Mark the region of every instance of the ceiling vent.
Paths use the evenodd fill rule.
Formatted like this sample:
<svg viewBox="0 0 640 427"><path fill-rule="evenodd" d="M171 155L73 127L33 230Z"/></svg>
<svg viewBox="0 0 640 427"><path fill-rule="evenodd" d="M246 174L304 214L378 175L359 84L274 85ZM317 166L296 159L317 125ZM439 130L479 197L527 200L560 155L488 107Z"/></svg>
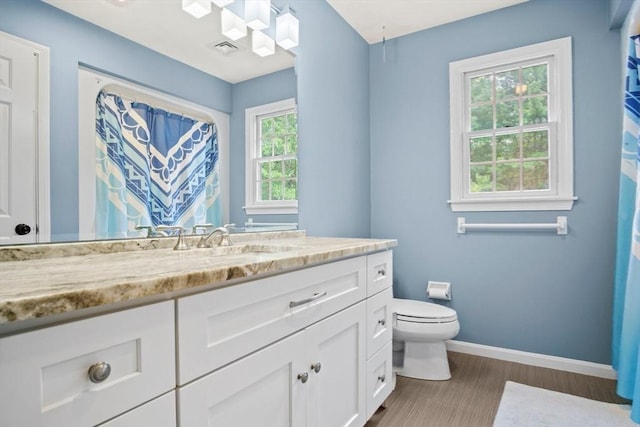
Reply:
<svg viewBox="0 0 640 427"><path fill-rule="evenodd" d="M211 43L207 46L225 55L230 55L234 53L239 50L238 46L235 45L225 40L217 43Z"/></svg>

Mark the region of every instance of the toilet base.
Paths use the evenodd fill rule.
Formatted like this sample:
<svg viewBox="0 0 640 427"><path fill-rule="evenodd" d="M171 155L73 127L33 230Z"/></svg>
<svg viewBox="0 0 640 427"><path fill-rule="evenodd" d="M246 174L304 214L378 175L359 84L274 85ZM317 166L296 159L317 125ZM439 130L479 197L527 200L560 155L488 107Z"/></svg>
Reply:
<svg viewBox="0 0 640 427"><path fill-rule="evenodd" d="M401 376L426 380L447 380L451 378L445 343L443 340L438 342L404 342L404 348L403 367L396 373Z"/></svg>

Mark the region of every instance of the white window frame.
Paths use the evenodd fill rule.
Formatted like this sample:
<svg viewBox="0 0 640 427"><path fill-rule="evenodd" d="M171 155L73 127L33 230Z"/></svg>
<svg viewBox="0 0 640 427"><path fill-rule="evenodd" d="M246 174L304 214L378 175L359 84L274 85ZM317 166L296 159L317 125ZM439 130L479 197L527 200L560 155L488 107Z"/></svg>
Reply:
<svg viewBox="0 0 640 427"><path fill-rule="evenodd" d="M273 214L298 214L298 200L264 201L258 201L258 193L256 184L258 171L257 166L259 140L258 139L258 119L263 116L268 115L274 115L297 109L295 98L291 98L283 100L245 109L245 204L244 208L247 215Z"/></svg>
<svg viewBox="0 0 640 427"><path fill-rule="evenodd" d="M571 37L550 41L463 60L450 63L450 132L451 192L449 201L452 211L519 211L542 210L571 210L576 199L573 194L573 121L572 92L572 60ZM470 122L468 103L469 89L469 76L475 75L484 70L530 62L544 58L550 58L549 87L548 121L550 134L549 139L550 160L549 165L549 190L470 193L469 162L469 153L466 135L470 132L464 127Z"/></svg>

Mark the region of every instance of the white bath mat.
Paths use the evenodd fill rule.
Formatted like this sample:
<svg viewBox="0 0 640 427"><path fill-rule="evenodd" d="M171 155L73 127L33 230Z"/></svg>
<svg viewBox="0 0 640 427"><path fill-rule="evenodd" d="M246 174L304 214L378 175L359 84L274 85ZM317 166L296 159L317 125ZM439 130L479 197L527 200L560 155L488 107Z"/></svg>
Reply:
<svg viewBox="0 0 640 427"><path fill-rule="evenodd" d="M630 405L623 405L601 402L566 394L507 381L505 387L493 427L640 427L640 425L632 422L630 418Z"/></svg>

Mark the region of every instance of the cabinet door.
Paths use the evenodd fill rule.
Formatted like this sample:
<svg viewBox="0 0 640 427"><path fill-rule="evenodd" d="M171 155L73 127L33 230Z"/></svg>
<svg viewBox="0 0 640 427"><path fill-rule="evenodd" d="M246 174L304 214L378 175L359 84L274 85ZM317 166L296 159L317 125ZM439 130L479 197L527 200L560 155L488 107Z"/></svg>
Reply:
<svg viewBox="0 0 640 427"><path fill-rule="evenodd" d="M366 420L365 375L365 366L366 302L361 302L308 328L307 335L309 380L307 394L307 427L363 426Z"/></svg>
<svg viewBox="0 0 640 427"><path fill-rule="evenodd" d="M304 425L306 386L297 375L309 372L305 362L305 347L304 332L300 332L218 370L178 390L179 410L179 426L184 427L234 426L243 427L263 426L276 427L285 426L298 427Z"/></svg>

